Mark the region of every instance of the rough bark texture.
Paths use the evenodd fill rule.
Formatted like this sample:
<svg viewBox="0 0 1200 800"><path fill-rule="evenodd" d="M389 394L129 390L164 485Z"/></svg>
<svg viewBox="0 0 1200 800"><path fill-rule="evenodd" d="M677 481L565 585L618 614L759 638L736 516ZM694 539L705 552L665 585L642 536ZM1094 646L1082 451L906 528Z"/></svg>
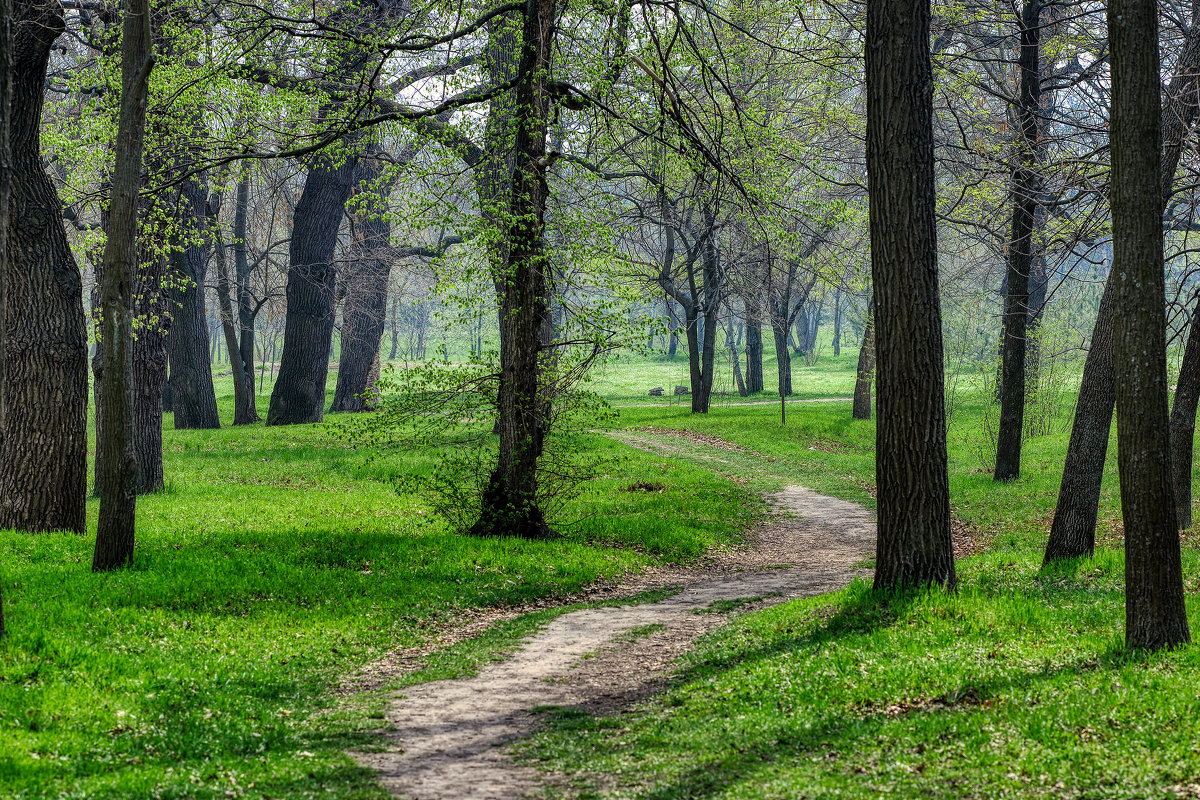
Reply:
<svg viewBox="0 0 1200 800"><path fill-rule="evenodd" d="M336 308L334 252L345 207L352 188L356 159L347 157L338 162L322 156L310 169L294 213L286 293L287 305L283 346L278 375L271 396L267 419L268 426L318 422L323 419L330 350Z"/></svg>
<svg viewBox="0 0 1200 800"><path fill-rule="evenodd" d="M1026 340L1029 302L1029 282L1033 257L1034 227L1039 192L1036 157L1039 144L1041 82L1039 65L1041 0L1025 0L1022 11L1019 65L1020 81L1017 115L1021 130L1019 159L1014 167L1011 185L1013 208L1009 246L1002 357L1002 379L1000 383L1001 410L997 438L997 453L994 480L1009 481L1019 478L1025 401Z"/></svg>
<svg viewBox="0 0 1200 800"><path fill-rule="evenodd" d="M1113 361L1113 312L1115 280L1106 281L1090 348L1085 363L1060 491L1044 557L1047 563L1057 559L1090 556L1094 551L1096 518L1115 400Z"/></svg>
<svg viewBox="0 0 1200 800"><path fill-rule="evenodd" d="M256 406L257 393L254 380L255 346L255 326L259 305L250 288L251 270L248 245L249 176L244 176L239 183L235 203L233 234L235 238L235 273L237 296L237 307L240 337L239 348L243 365L249 378L250 396L248 402L248 417L252 417L251 421L259 421Z"/></svg>
<svg viewBox="0 0 1200 800"><path fill-rule="evenodd" d="M369 395L374 386L371 376L373 366L378 363L387 310L388 288L391 266L390 223L386 215L387 199L377 197L356 215L352 264L347 269L347 290L342 315L340 364L331 410L349 412L370 410ZM356 182L364 191L390 191L390 187L375 186L383 172L383 164L376 158L366 157L359 161ZM368 157L374 151L368 147Z"/></svg>
<svg viewBox="0 0 1200 800"><path fill-rule="evenodd" d="M1173 404L1169 420L1171 451L1171 469L1178 528L1182 530L1191 527L1192 517L1191 512L1193 451L1197 411L1200 398L1200 321L1194 312L1176 386ZM1200 292L1195 299L1200 300Z"/></svg>
<svg viewBox="0 0 1200 800"><path fill-rule="evenodd" d="M127 564L134 552L138 465L133 446L133 353L132 286L138 260L137 235L143 147L149 74L153 65L149 11L147 0L130 0L125 7L122 38L122 94L103 267L101 336L102 366L99 413L104 415L97 444L102 471L96 476L100 505L92 571L102 571Z"/></svg>
<svg viewBox="0 0 1200 800"><path fill-rule="evenodd" d="M856 383L853 397L852 418L862 420L869 420L871 416L871 399L875 365L875 324L874 301L868 301L867 317L858 359Z"/></svg>
<svg viewBox="0 0 1200 800"><path fill-rule="evenodd" d="M215 244L216 261L218 270L217 294L222 331L226 344L234 387L234 425L246 425L259 421L254 402L254 379L250 364L246 364L242 358L238 331L239 327L231 296L234 284L231 280L226 247L223 241L218 240ZM239 203L242 196L243 186L248 186L248 178L243 177L239 184L238 193Z"/></svg>
<svg viewBox="0 0 1200 800"><path fill-rule="evenodd" d="M0 527L33 530L65 529L82 533L85 527L86 472L87 346L80 274L63 229L61 203L42 167L39 136L46 70L52 44L64 27L61 8L56 2L18 0L15 4L11 130L12 186L6 319L6 409L0 455Z"/></svg>
<svg viewBox="0 0 1200 800"><path fill-rule="evenodd" d="M1112 163L1111 195L1115 272L1119 275L1115 303L1114 342L1119 465L1123 520L1125 528L1126 644L1132 647L1160 648L1185 643L1190 639L1185 608L1180 548L1169 466L1169 427L1167 403L1165 297L1162 227L1163 206L1160 121L1157 4L1152 0L1110 0L1108 11L1112 69L1112 107L1110 128Z"/></svg>
<svg viewBox="0 0 1200 800"><path fill-rule="evenodd" d="M0 0L0 452L3 452L6 375L5 371L6 309L7 284L10 260L9 255L10 206L12 193L11 124L13 69L13 23L14 13L12 0ZM5 629L2 595L3 580L0 575L0 639L5 635Z"/></svg>
<svg viewBox="0 0 1200 800"><path fill-rule="evenodd" d="M171 258L174 273L172 282L173 317L168 342L172 409L175 429L214 429L220 427L212 375L210 339L204 293L207 265L205 236L208 192L201 180L191 179L182 184L178 215L182 230L187 238L185 246L173 248Z"/></svg>
<svg viewBox="0 0 1200 800"><path fill-rule="evenodd" d="M473 534L542 538L551 534L537 499L537 466L544 447L546 410L540 384L541 344L550 309L547 302L547 261L544 251L544 218L548 193L545 161L549 106L546 82L550 65L556 14L555 0L529 0L523 24L520 78L514 92L514 107L523 124L516 126L511 201L506 223L507 265L500 319L505 332L501 347L501 364L507 388L501 395L499 411L499 451L497 465L484 492L480 519L473 528Z"/></svg>
<svg viewBox="0 0 1200 800"><path fill-rule="evenodd" d="M932 128L932 73L929 51L930 17L929 0L875 0L866 7L867 154L872 269L875 299L878 387L877 455L878 527L875 587L879 589L936 584L952 588L956 581L950 526L943 376L943 356L936 251L934 160Z"/></svg>
<svg viewBox="0 0 1200 800"><path fill-rule="evenodd" d="M746 316L745 339L746 369L746 388L749 393L764 391L763 358L763 345L761 311L755 307L748 307Z"/></svg>
<svg viewBox="0 0 1200 800"><path fill-rule="evenodd" d="M1047 559L1091 555L1093 548L1099 496L1115 396L1111 388L1113 318L1102 303L1093 330L1091 349L1085 365L1068 454L1064 467L1063 478L1046 554ZM1167 89L1163 107L1161 178L1160 189L1164 198L1171 194L1183 142L1197 118L1196 90L1200 83L1200 26L1192 26ZM1111 269L1103 292L1110 296L1115 290L1116 270ZM1191 463L1186 468L1173 463L1173 472L1177 476L1186 469L1190 481Z"/></svg>

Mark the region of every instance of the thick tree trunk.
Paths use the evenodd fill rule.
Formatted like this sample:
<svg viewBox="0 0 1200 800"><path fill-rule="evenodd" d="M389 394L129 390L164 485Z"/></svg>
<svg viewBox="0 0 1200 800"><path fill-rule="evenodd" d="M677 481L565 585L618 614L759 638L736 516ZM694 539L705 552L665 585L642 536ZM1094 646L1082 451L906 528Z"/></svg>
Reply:
<svg viewBox="0 0 1200 800"><path fill-rule="evenodd" d="M761 312L756 308L747 308L745 333L746 373L746 390L751 393L764 391L763 358L763 345Z"/></svg>
<svg viewBox="0 0 1200 800"><path fill-rule="evenodd" d="M11 113L12 109L13 79L14 9L12 0L0 0L0 453L3 453L6 374L5 370L6 314L7 285L10 259L9 255L12 185ZM0 638L4 638L5 630L2 595L3 580L0 575Z"/></svg>
<svg viewBox="0 0 1200 800"><path fill-rule="evenodd" d="M1195 306L1178 378L1170 418L1171 467L1177 523L1181 530L1191 527L1192 469L1197 408L1200 403L1200 324L1196 309L1200 309L1199 301ZM1194 299L1200 301L1200 291Z"/></svg>
<svg viewBox="0 0 1200 800"><path fill-rule="evenodd" d="M929 50L930 0L875 0L866 7L867 152L872 270L875 300L878 386L877 450L878 524L875 587L881 589L935 584L953 588L956 578L951 538L943 379L943 352L938 288L932 98L933 81Z"/></svg>
<svg viewBox="0 0 1200 800"><path fill-rule="evenodd" d="M994 480L1009 481L1019 478L1025 401L1026 338L1029 309L1029 281L1033 256L1034 226L1039 193L1036 158L1040 135L1039 117L1041 93L1040 62L1041 0L1025 0L1022 12L1019 64L1020 83L1017 113L1021 128L1020 155L1013 171L1011 195L1013 201L1005 305L1000 398L1001 406Z"/></svg>
<svg viewBox="0 0 1200 800"><path fill-rule="evenodd" d="M791 352L788 346L788 334L786 322L782 325L778 323L773 314L772 321L777 367L779 393L784 397L793 395L791 361Z"/></svg>
<svg viewBox="0 0 1200 800"><path fill-rule="evenodd" d="M40 128L46 70L51 46L64 27L61 7L55 2L16 0L15 9L11 129L12 186L5 338L6 406L0 454L0 528L84 531L87 463L87 346L81 278L61 223L61 204L41 165Z"/></svg>
<svg viewBox="0 0 1200 800"><path fill-rule="evenodd" d="M369 398L375 386L370 377L373 367L379 363L379 355L386 318L391 263L390 224L386 215L387 198L375 198L373 207L358 215L353 264L348 269L347 291L342 313L341 360L331 410L337 412L357 412L369 410L373 407ZM357 184L369 191L390 191L390 187L375 186L383 171L383 165L378 159L367 157L359 161Z"/></svg>
<svg viewBox="0 0 1200 800"><path fill-rule="evenodd" d="M206 253L207 243L201 243L206 231L208 191L200 180L192 179L182 184L179 213L182 228L188 235L186 246L173 248L171 258L174 269L171 292L174 306L174 315L168 340L171 382L171 399L175 429L214 429L220 427L212 375L208 321L204 293L207 265Z"/></svg>
<svg viewBox="0 0 1200 800"><path fill-rule="evenodd" d="M163 397L167 377L168 359L167 341L170 327L170 296L167 259L145 247L141 247L142 259L133 284L134 316L141 322L133 347L134 435L135 451L139 467L138 493L143 494L156 492L164 488L164 474L162 457ZM97 474L101 467L101 455L97 451ZM103 430L98 428L98 437Z"/></svg>
<svg viewBox="0 0 1200 800"><path fill-rule="evenodd" d="M1115 282L1111 277L1106 283L1101 299L1093 337L1085 363L1058 499L1044 558L1047 563L1059 559L1093 555L1096 519L1115 399L1113 352L1113 313Z"/></svg>
<svg viewBox="0 0 1200 800"><path fill-rule="evenodd" d="M1180 545L1170 473L1169 426L1167 402L1165 298L1162 226L1163 209L1157 7L1155 0L1109 0L1108 13L1112 70L1111 154L1112 164L1111 196L1115 271L1118 275L1114 332L1119 467L1123 518L1125 529L1126 641L1129 647L1167 648L1190 640L1184 597Z"/></svg>
<svg viewBox="0 0 1200 800"><path fill-rule="evenodd" d="M271 396L266 425L281 425L319 422L323 419L330 350L336 309L336 273L333 258L345 206L350 194L357 158L347 156L338 161L322 157L309 171L302 194L294 212L286 293L287 305L283 346L278 375Z"/></svg>
<svg viewBox="0 0 1200 800"><path fill-rule="evenodd" d="M1090 555L1093 551L1099 496L1115 398L1112 388L1113 336L1113 315L1106 312L1103 298L1093 331L1091 348L1085 365L1060 492L1046 553L1046 560ZM1200 26L1193 26L1189 32L1166 93L1162 115L1162 151L1160 187L1164 201L1171 193L1184 139L1196 120L1198 107L1194 99L1200 80ZM1117 271L1111 268L1104 290L1105 297L1114 294ZM1178 475L1185 469L1180 465L1172 465L1173 474ZM1061 528L1058 519L1060 514L1066 517Z"/></svg>
<svg viewBox="0 0 1200 800"><path fill-rule="evenodd" d="M874 303L873 299L868 301L866 322L859 354L855 388L853 398L852 419L869 420L871 416L871 399L875 365L875 322Z"/></svg>
<svg viewBox="0 0 1200 800"><path fill-rule="evenodd" d="M506 385L499 408L499 451L497 465L484 492L480 518L471 531L476 534L542 538L551 534L539 504L537 467L544 445L547 400L541 385L541 346L548 313L544 218L548 193L545 156L550 98L546 90L556 18L555 0L529 0L523 24L520 78L514 92L515 110L522 124L516 125L511 201L506 224L507 264L501 313L501 363Z"/></svg>
<svg viewBox="0 0 1200 800"><path fill-rule="evenodd" d="M133 557L138 467L133 445L133 355L132 286L138 260L139 196L149 74L154 62L151 49L150 11L146 0L132 0L125 6L122 39L122 94L103 267L101 345L103 366L99 412L104 415L97 444L102 471L96 475L100 504L92 570L102 571L125 565Z"/></svg>

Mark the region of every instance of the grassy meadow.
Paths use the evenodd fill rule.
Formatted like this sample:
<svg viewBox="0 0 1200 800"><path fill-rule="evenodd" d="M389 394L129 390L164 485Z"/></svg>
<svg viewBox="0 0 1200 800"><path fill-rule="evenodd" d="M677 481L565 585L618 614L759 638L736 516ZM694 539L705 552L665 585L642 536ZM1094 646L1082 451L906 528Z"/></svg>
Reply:
<svg viewBox="0 0 1200 800"><path fill-rule="evenodd" d="M434 468L429 453L373 453L348 445L333 414L323 425L175 432L167 414L165 440L166 490L139 501L138 549L130 569L92 576L90 536L0 532L0 573L10 634L0 647L0 798L382 798L384 793L344 752L369 746L390 682L356 694L338 688L389 650L428 646L444 627L490 609L553 604L592 583L665 562L686 562L737 537L765 514L762 493L791 482L872 506L874 423L852 421L846 400L853 388L856 351L827 349L813 366L794 361L796 394L781 426L776 394L764 393L758 405L720 394L706 417L688 414L687 398L649 398L649 388L686 383L686 360L622 355L595 372L591 386L619 407L618 429L671 444L672 456L650 455L600 431L583 434L588 451L606 456L602 472L564 512L563 538L538 544L454 535L433 513L427 498L396 491L395 479ZM956 390L950 432L952 498L958 523L984 550L961 562L959 594L876 598L863 586L742 616L684 660L667 693L622 716L594 718L565 711L547 714L547 730L519 750L528 762L574 776L551 791L581 797L823 797L926 796L1167 797L1200 795L1199 658L1193 649L1144 657L1122 651L1122 563L1113 447L1101 505L1101 550L1094 560L1046 573L1039 552L1057 492L1071 408L1067 396L1047 434L1027 441L1022 479L997 486L986 464L994 412L978 380L965 379ZM479 639L435 654L413 680L462 674L505 651L556 611L542 609L499 625ZM1200 581L1200 560L1189 533L1184 562L1189 591ZM224 377L217 384L224 421L232 417L231 385ZM621 491L639 480L662 484L661 493ZM729 443L716 462L710 440L680 434L691 431ZM731 392L727 371L716 389Z"/></svg>

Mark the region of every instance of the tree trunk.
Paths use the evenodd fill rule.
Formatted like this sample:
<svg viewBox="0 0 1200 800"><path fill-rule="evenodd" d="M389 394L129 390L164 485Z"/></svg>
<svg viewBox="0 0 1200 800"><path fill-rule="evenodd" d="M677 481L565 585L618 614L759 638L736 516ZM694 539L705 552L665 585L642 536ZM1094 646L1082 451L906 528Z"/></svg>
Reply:
<svg viewBox="0 0 1200 800"><path fill-rule="evenodd" d="M1106 304L1103 297L1091 337L1092 343L1085 365L1055 516L1046 550L1046 560L1092 555L1099 498L1115 397L1112 387L1113 331L1112 298L1108 302L1109 313L1105 313ZM1166 92L1162 114L1162 152L1160 189L1165 200L1171 193L1184 139L1196 120L1198 107L1194 99L1200 80L1200 26L1192 26ZM1114 296L1117 271L1111 268L1104 289L1104 297ZM1173 464L1173 471L1177 476L1184 468Z"/></svg>
<svg viewBox="0 0 1200 800"><path fill-rule="evenodd" d="M243 362L238 335L238 325L230 295L233 285L230 279L225 243L218 240L215 244L216 260L218 271L217 295L222 331L230 357L229 361L234 387L234 426L245 425L259 421L254 402L254 378L251 365Z"/></svg>
<svg viewBox="0 0 1200 800"><path fill-rule="evenodd" d="M669 334L668 354L668 359L673 360L676 356L679 342L678 335L679 322L676 314L673 308L671 298L667 297L666 302L667 315Z"/></svg>
<svg viewBox="0 0 1200 800"><path fill-rule="evenodd" d="M835 357L840 356L841 342L842 314L841 293L835 292L834 301L834 317L833 322L834 326L833 343L833 353Z"/></svg>
<svg viewBox="0 0 1200 800"><path fill-rule="evenodd" d="M390 223L386 215L387 197L381 196L374 199L373 207L358 215L357 236L343 311L340 364L331 411L356 412L370 410L373 406L367 395L373 392L374 384L370 379L371 370L379 361L379 354L386 317L391 263L390 240ZM390 186L380 187L375 185L383 173L383 165L378 159L367 157L359 161L357 184L366 191L390 192ZM368 151L368 156L379 148L373 145Z"/></svg>
<svg viewBox="0 0 1200 800"><path fill-rule="evenodd" d="M87 346L81 277L61 223L61 202L43 169L40 151L40 129L47 65L52 44L65 27L60 4L40 0L17 0L14 11L11 134L12 185L5 337L6 405L0 455L0 528L84 531L87 464Z"/></svg>
<svg viewBox="0 0 1200 800"><path fill-rule="evenodd" d="M250 394L247 420L256 421L260 419L256 409L256 393L254 380L255 348L255 327L258 306L250 289L251 267L249 259L248 239L249 175L248 169L239 182L236 195L233 233L235 241L235 272L239 329L239 350L249 382Z"/></svg>
<svg viewBox="0 0 1200 800"><path fill-rule="evenodd" d="M747 307L745 331L746 335L745 343L746 361L746 390L751 393L764 391L763 358L763 348L761 311L756 307Z"/></svg>
<svg viewBox="0 0 1200 800"><path fill-rule="evenodd" d="M1119 275L1114 306L1114 341L1119 470L1125 538L1126 646L1155 649L1185 643L1190 639L1184 597L1180 545L1170 473L1169 426L1167 402L1165 296L1162 227L1163 210L1157 5L1153 0L1110 0L1108 11L1112 70L1111 153L1112 164L1111 197L1115 272Z"/></svg>
<svg viewBox="0 0 1200 800"><path fill-rule="evenodd" d="M96 477L100 504L92 570L103 571L127 564L134 551L138 465L133 445L133 363L132 284L138 261L139 196L149 74L154 62L151 47L150 13L147 0L130 0L124 11L122 42L122 91L103 268L101 345L103 365L99 413L104 415L97 444L102 471Z"/></svg>
<svg viewBox="0 0 1200 800"><path fill-rule="evenodd" d="M877 443L878 524L875 589L936 584L953 588L956 578L951 538L944 400L943 351L938 287L932 103L933 78L929 52L930 0L877 0L867 5L866 32L867 144L871 253L878 355L878 410Z"/></svg>
<svg viewBox="0 0 1200 800"><path fill-rule="evenodd" d="M773 316L772 323L776 356L779 392L783 396L791 396L793 392L792 385L791 352L788 346L788 336L787 327L781 327Z"/></svg>
<svg viewBox="0 0 1200 800"><path fill-rule="evenodd" d="M153 249L141 246L141 267L137 270L133 286L134 316L141 323L133 348L134 432L135 451L139 467L138 494L154 493L164 488L164 474L162 458L163 398L167 378L168 358L167 341L171 322L169 314L168 260ZM97 475L101 467L101 455L97 450Z"/></svg>
<svg viewBox="0 0 1200 800"><path fill-rule="evenodd" d="M9 271L9 252L12 186L11 123L14 60L13 55L14 17L13 0L0 0L0 453L3 453L6 375L5 371L6 313L7 284ZM0 639L4 638L5 630L2 595L3 579L0 575Z"/></svg>
<svg viewBox="0 0 1200 800"><path fill-rule="evenodd" d="M1029 281L1033 255L1034 227L1039 194L1036 157L1040 136L1039 116L1041 92L1040 65L1041 0L1025 0L1022 11L1019 64L1020 84L1017 114L1021 128L1020 153L1013 171L1011 194L1013 201L1005 304L1002 365L1000 396L1001 408L994 479L998 481L1011 481L1019 477L1025 400L1026 335L1029 309Z"/></svg>
<svg viewBox="0 0 1200 800"><path fill-rule="evenodd" d="M294 212L286 293L287 307L283 346L278 375L271 396L266 425L280 425L321 422L323 418L329 359L336 308L336 270L333 258L345 206L350 194L357 158L343 155L340 160L322 156L310 169L299 201Z"/></svg>
<svg viewBox="0 0 1200 800"><path fill-rule="evenodd" d="M506 378L499 409L499 451L497 465L484 492L480 518L471 531L476 534L543 538L551 534L538 501L537 465L544 447L546 404L540 373L542 335L548 315L544 220L548 192L545 162L549 107L549 97L546 90L556 18L555 0L529 0L524 20L519 78L514 93L514 108L521 124L515 125L515 160L506 230L508 258L501 313L501 365Z"/></svg>
<svg viewBox="0 0 1200 800"><path fill-rule="evenodd" d="M209 245L201 242L206 233L208 192L203 183L194 178L182 184L179 213L182 228L188 236L185 246L172 248L171 260L174 270L171 293L175 311L167 342L171 374L171 398L175 429L215 429L220 427L210 357L210 343L204 289L207 266L206 249Z"/></svg>
<svg viewBox="0 0 1200 800"><path fill-rule="evenodd" d="M852 419L869 420L871 416L871 391L875 367L875 323L874 302L872 297L867 306L867 318L858 360L856 383L853 398Z"/></svg>
<svg viewBox="0 0 1200 800"><path fill-rule="evenodd" d="M397 294L392 303L391 324L391 343L389 361L394 361L397 357L399 338L399 318L400 298Z"/></svg>
<svg viewBox="0 0 1200 800"><path fill-rule="evenodd" d="M1169 421L1170 431L1172 480L1178 527L1182 530L1191 527L1192 469L1197 407L1200 402L1200 325L1196 309L1200 308L1200 290L1195 296L1193 315L1181 365Z"/></svg>

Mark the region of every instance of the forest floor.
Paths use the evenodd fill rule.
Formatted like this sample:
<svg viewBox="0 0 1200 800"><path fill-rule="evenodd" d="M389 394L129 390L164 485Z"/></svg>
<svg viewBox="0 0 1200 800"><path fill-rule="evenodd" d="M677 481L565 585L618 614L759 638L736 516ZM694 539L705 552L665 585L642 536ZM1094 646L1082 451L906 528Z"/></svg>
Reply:
<svg viewBox="0 0 1200 800"><path fill-rule="evenodd" d="M862 571L863 563L874 553L873 515L859 505L820 495L791 485L769 497L776 518L750 533L744 546L729 549L700 569L669 568L651 571L620 588L631 595L651 588L680 587L678 591L656 602L578 610L555 618L509 659L486 667L470 679L438 681L407 689L389 706L386 750L356 754L359 762L379 771L384 785L395 795L416 800L516 800L540 785L539 771L515 762L506 746L532 732L545 709L555 707L590 713L613 712L662 688L665 673L700 635L726 622L726 612L752 610L841 588Z"/></svg>

